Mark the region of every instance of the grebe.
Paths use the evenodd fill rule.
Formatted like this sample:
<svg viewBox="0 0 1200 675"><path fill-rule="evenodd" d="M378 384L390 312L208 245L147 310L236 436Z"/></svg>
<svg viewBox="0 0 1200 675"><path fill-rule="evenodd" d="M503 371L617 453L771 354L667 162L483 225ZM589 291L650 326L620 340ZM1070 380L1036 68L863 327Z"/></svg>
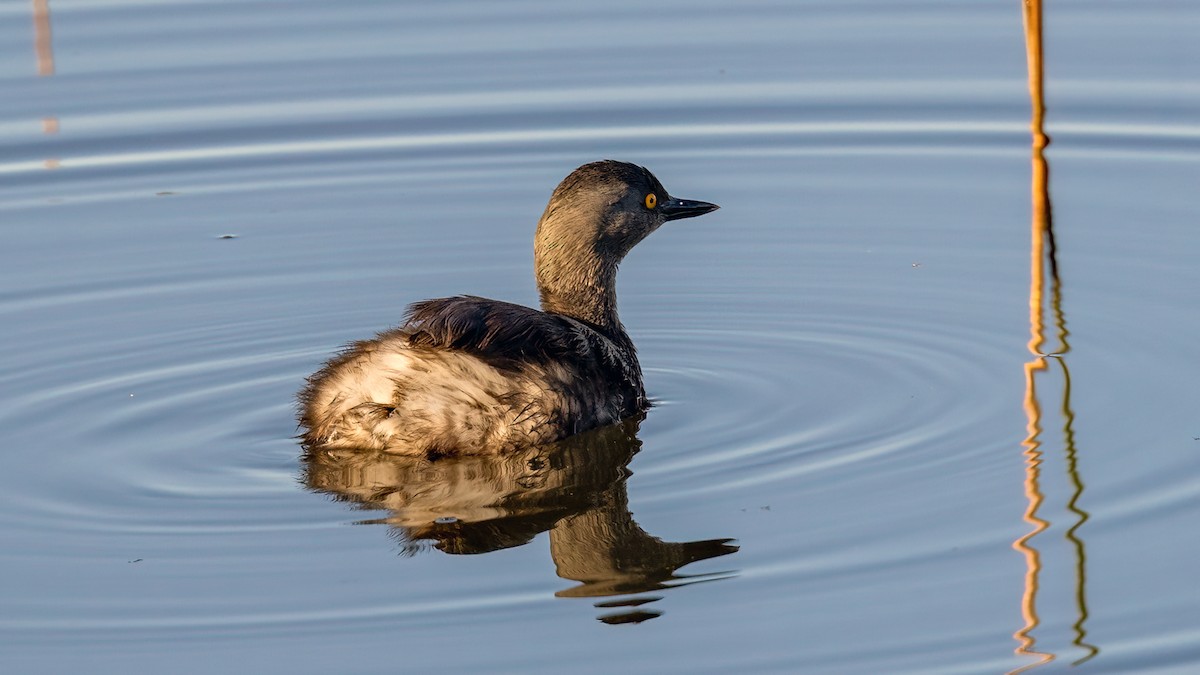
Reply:
<svg viewBox="0 0 1200 675"><path fill-rule="evenodd" d="M299 397L305 446L362 449L432 457L498 453L553 441L633 416L649 407L633 343L617 316L615 281L618 264L635 245L667 221L703 215L718 208L714 203L672 198L654 175L635 164L608 160L582 165L556 187L536 229L534 263L542 310L468 295L413 303L403 325L351 345L309 378Z"/></svg>

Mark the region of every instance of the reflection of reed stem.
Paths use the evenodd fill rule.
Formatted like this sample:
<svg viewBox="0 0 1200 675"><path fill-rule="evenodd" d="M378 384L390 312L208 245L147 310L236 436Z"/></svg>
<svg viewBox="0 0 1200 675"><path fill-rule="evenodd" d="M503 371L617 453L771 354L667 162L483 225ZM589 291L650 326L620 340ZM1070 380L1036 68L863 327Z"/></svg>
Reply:
<svg viewBox="0 0 1200 675"><path fill-rule="evenodd" d="M1020 644L1015 651L1019 655L1039 657L1037 662L1010 672L1015 674L1048 662L1055 658L1053 654L1038 651L1034 648L1036 639L1030 634L1040 623L1036 608L1038 588L1038 577L1041 570L1041 563L1039 551L1029 544L1030 540L1049 527L1049 522L1038 517L1037 513L1044 500L1039 484L1042 455L1040 450L1041 414L1035 387L1035 372L1046 369L1045 358L1037 358L1025 365L1026 393L1024 404L1027 420L1027 435L1022 444L1024 448L1026 475L1024 487L1028 505L1022 518L1032 526L1031 530L1014 542L1013 547L1024 555L1026 563L1026 572L1021 606L1024 626L1013 635Z"/></svg>
<svg viewBox="0 0 1200 675"><path fill-rule="evenodd" d="M1073 426L1074 422L1074 413L1070 404L1071 383L1069 370L1064 359L1056 359L1062 368L1064 387L1063 399L1061 412L1064 420L1064 442L1067 473L1073 488L1071 497L1067 503L1067 509L1077 516L1076 522L1066 531L1066 538L1073 544L1076 554L1076 600L1079 617L1072 627L1075 633L1073 644L1088 652L1072 664L1077 665L1086 661L1099 653L1099 648L1087 642L1085 625L1089 615L1086 597L1086 559L1085 544L1076 532L1091 516L1077 504L1085 489L1077 467L1078 460ZM1065 328L1062 328L1063 342L1065 348Z"/></svg>
<svg viewBox="0 0 1200 675"><path fill-rule="evenodd" d="M35 35L35 52L37 63L37 72L39 76L49 76L54 74L55 69L51 35L51 27L48 0L33 0L33 15Z"/></svg>
<svg viewBox="0 0 1200 675"><path fill-rule="evenodd" d="M1079 617L1072 626L1075 633L1073 644L1088 652L1074 664L1085 662L1099 652L1099 648L1086 642L1085 624L1088 617L1086 597L1086 556L1084 543L1077 532L1089 516L1078 504L1084 488L1079 472L1073 425L1075 417L1070 405L1070 374L1063 356L1069 351L1068 332L1062 305L1062 295L1049 189L1049 165L1044 153L1051 141L1045 130L1044 69L1041 0L1024 0L1023 9L1031 106L1032 164L1032 214L1030 324L1031 336L1028 346L1035 359L1025 364L1026 392L1024 406L1027 418L1027 435L1023 443L1026 469L1025 488L1028 506L1023 517L1033 528L1013 543L1026 559L1025 587L1021 605L1025 625L1013 635L1018 642L1016 654L1039 657L1037 661L1012 671L1017 674L1056 659L1053 653L1037 651L1032 631L1040 624L1036 608L1041 558L1031 542L1034 537L1049 528L1050 523L1037 515L1045 497L1039 488L1040 470L1043 459L1040 437L1042 430L1041 408L1037 398L1035 380L1037 371L1046 371L1050 357L1061 364L1064 382L1062 408L1066 469L1073 489L1066 508L1078 517L1065 533L1075 552L1075 598ZM1054 350L1045 350L1045 312L1047 271L1051 287L1049 299L1058 343Z"/></svg>
<svg viewBox="0 0 1200 675"><path fill-rule="evenodd" d="M1027 54L1028 78L1031 105L1032 159L1032 217L1030 311L1030 340L1027 347L1037 358L1025 365L1026 392L1023 406L1027 417L1026 437L1023 443L1026 474L1024 488L1028 504L1022 519L1031 525L1031 530L1014 542L1013 547L1025 557L1026 569L1021 607L1024 624L1013 636L1018 641L1017 654L1037 657L1038 661L1011 672L1018 673L1053 660L1053 654L1036 651L1032 632L1040 623L1036 608L1039 574L1041 570L1040 553L1029 543L1034 537L1048 528L1050 523L1038 517L1037 513L1044 499L1039 486L1042 454L1040 450L1041 412L1035 389L1035 372L1046 369L1045 359L1040 356L1044 341L1044 306L1046 235L1049 225L1048 169L1043 152L1049 140L1044 131L1044 106L1040 0L1025 0L1023 12Z"/></svg>

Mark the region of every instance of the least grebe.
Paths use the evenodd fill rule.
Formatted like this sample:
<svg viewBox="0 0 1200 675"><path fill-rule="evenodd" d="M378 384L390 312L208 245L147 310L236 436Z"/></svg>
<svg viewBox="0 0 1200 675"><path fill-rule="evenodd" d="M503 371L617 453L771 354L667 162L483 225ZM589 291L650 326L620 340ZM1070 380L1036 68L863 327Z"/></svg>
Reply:
<svg viewBox="0 0 1200 675"><path fill-rule="evenodd" d="M542 310L468 295L413 303L402 326L349 346L310 378L300 397L304 442L309 446L356 448L432 457L503 452L556 440L635 415L649 407L634 346L618 317L614 282L618 265L631 248L667 221L702 215L719 208L713 203L672 198L654 175L635 164L608 160L582 165L556 187L537 227L533 254Z"/></svg>

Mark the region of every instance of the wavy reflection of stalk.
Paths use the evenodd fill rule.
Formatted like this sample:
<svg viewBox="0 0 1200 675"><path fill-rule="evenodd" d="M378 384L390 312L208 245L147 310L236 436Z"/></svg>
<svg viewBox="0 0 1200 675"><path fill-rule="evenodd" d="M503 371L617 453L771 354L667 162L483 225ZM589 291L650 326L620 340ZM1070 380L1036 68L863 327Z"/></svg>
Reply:
<svg viewBox="0 0 1200 675"><path fill-rule="evenodd" d="M49 0L33 0L34 47L36 62L36 69L39 76L46 77L54 75L55 71L49 4ZM49 135L59 133L59 122L56 116L47 116L42 119L42 133ZM56 158L50 158L43 161L46 169L58 169L62 163Z"/></svg>
<svg viewBox="0 0 1200 675"><path fill-rule="evenodd" d="M555 594L559 597L620 597L594 604L603 611L598 620L611 624L636 623L660 616L662 612L644 607L662 599L657 592L692 583L728 578L732 572L691 575L677 574L678 569L691 563L737 552L728 538L688 542L665 542L642 531L629 512L626 481L630 473L626 467L641 445L636 435L640 418L554 443L506 456L450 458L435 461L371 452L310 449L305 458L305 484L311 489L367 509L388 510L387 516L361 522L389 525L408 556L430 547L449 554L477 554L528 544L537 534L549 530L550 550L559 577L580 583Z"/></svg>
<svg viewBox="0 0 1200 675"><path fill-rule="evenodd" d="M1020 673L1056 659L1054 652L1038 650L1033 633L1040 624L1037 605L1042 558L1032 542L1052 524L1037 514L1046 499L1041 487L1043 412L1037 393L1036 382L1039 374L1049 373L1050 362L1057 364L1062 375L1062 414L1065 464L1072 491L1065 508L1074 515L1074 522L1064 533L1075 554L1075 599L1077 618L1072 627L1074 637L1072 644L1086 652L1074 664L1082 663L1099 652L1099 648L1087 642L1086 555L1084 542L1079 536L1079 530L1089 516L1079 505L1084 486L1079 474L1074 432L1074 413L1070 405L1070 373L1064 356L1069 351L1068 334L1062 303L1062 292L1053 227L1051 198L1049 192L1049 166L1044 151L1051 141L1045 132L1044 74L1041 0L1024 0L1024 19L1031 104L1032 160L1032 213L1030 317L1031 335L1028 347L1034 358L1024 366L1026 389L1024 408L1027 418L1027 435L1023 443L1026 467L1025 488L1028 505L1023 517L1032 529L1014 542L1013 547L1024 555L1026 562L1025 585L1021 604L1024 626L1013 634L1018 643L1016 654L1034 657L1036 661L1011 672ZM1044 315L1049 303L1057 344L1048 350ZM1047 279L1051 292L1046 295Z"/></svg>
<svg viewBox="0 0 1200 675"><path fill-rule="evenodd" d="M51 33L51 29L49 5L49 0L33 0L33 15L35 38L34 46L37 64L37 72L39 76L49 76L54 74L55 70Z"/></svg>

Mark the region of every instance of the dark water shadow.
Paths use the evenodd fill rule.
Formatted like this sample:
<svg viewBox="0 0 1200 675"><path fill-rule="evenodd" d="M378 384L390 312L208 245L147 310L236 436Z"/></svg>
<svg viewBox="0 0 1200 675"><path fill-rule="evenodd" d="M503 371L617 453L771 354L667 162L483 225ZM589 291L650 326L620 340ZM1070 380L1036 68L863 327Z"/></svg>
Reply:
<svg viewBox="0 0 1200 675"><path fill-rule="evenodd" d="M734 577L734 571L694 575L680 574L679 569L691 563L732 554L739 549L724 538L685 542L666 542L642 530L629 512L626 482L631 473L627 466L642 446L637 434L642 417L559 441L502 456L426 459L371 452L309 448L305 454L303 482L310 489L363 509L389 511L385 517L360 521L364 524L386 524L401 545L401 554L412 555L429 548L453 555L480 554L527 544L542 532L549 531L550 551L559 577L580 583L556 593L556 597L623 597L595 603L603 611L598 620L611 624L640 623L663 613L645 606L661 600L661 595L638 595L688 584Z"/></svg>

